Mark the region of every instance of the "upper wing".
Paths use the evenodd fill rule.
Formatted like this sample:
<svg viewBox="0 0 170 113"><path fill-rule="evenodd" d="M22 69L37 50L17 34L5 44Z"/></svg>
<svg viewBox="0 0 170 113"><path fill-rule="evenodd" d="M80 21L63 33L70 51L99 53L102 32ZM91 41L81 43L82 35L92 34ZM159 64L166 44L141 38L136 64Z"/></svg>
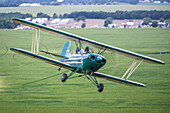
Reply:
<svg viewBox="0 0 170 113"><path fill-rule="evenodd" d="M30 57L44 61L47 63L51 63L50 64L65 68L73 71L75 70L75 68L67 64L61 62L57 60L52 59L41 55L35 54L25 50L17 48L11 48L9 49L17 53L25 55Z"/></svg>
<svg viewBox="0 0 170 113"><path fill-rule="evenodd" d="M105 74L97 72L94 72L95 76L101 78L111 81L112 81L124 84L129 85L138 86L142 87L146 87L147 86L141 83L136 82L129 80L124 79L117 77Z"/></svg>
<svg viewBox="0 0 170 113"><path fill-rule="evenodd" d="M85 43L89 44L98 48L105 49L109 51L124 55L125 56L130 57L137 60L143 60L145 62L161 64L164 64L164 62L160 60L156 59L146 56L133 52L126 50L113 46L112 46L105 44L92 40L76 35L60 30L51 28L49 27L34 23L21 19L13 19L13 21L14 21L21 24L32 27L36 29L40 29L41 30L55 35L61 37L75 41L80 41L81 43Z"/></svg>

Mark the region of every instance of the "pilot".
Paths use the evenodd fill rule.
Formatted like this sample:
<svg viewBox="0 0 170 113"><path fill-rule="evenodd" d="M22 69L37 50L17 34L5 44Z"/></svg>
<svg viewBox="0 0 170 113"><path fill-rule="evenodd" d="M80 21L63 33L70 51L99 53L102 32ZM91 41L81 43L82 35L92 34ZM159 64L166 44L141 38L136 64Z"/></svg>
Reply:
<svg viewBox="0 0 170 113"><path fill-rule="evenodd" d="M78 48L77 46L76 53L77 54L78 54L80 50L79 46Z"/></svg>
<svg viewBox="0 0 170 113"><path fill-rule="evenodd" d="M86 47L85 50L86 53L89 53L89 47Z"/></svg>

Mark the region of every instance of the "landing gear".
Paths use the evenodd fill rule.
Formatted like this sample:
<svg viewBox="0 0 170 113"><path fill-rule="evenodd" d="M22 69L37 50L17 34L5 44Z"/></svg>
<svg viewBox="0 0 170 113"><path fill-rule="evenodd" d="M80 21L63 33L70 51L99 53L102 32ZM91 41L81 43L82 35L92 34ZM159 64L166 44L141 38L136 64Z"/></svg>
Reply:
<svg viewBox="0 0 170 113"><path fill-rule="evenodd" d="M67 74L65 72L62 76L61 81L64 82L65 82L67 78Z"/></svg>
<svg viewBox="0 0 170 113"><path fill-rule="evenodd" d="M98 92L102 92L104 88L104 84L100 83L101 84L98 83L96 78L94 74L92 73L87 74L89 75L85 74L84 74L87 78L89 80L98 88Z"/></svg>
<svg viewBox="0 0 170 113"><path fill-rule="evenodd" d="M94 73L87 73L89 74L85 73L84 72L84 76L86 76L88 80L89 80L98 88L98 92L102 92L104 88L104 84L101 83L99 84L96 78ZM70 78L70 76L71 76L79 70L79 68L77 69L67 76L67 74L65 73L62 75L61 80L63 82L64 82L69 78ZM81 77L83 75L81 75L77 76L77 77ZM76 78L75 77L71 77L72 78Z"/></svg>
<svg viewBox="0 0 170 113"><path fill-rule="evenodd" d="M68 77L66 73L65 72L62 76L61 81L64 82L71 76L79 70L79 68L76 69L76 70L72 72Z"/></svg>
<svg viewBox="0 0 170 113"><path fill-rule="evenodd" d="M98 92L102 92L104 88L104 84L100 83L98 87Z"/></svg>

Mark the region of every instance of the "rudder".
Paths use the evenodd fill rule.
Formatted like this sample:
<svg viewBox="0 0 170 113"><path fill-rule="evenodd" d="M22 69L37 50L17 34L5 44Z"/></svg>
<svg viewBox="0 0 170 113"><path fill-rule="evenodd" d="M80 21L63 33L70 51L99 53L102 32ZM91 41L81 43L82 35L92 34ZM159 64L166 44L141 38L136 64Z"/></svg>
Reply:
<svg viewBox="0 0 170 113"><path fill-rule="evenodd" d="M71 54L71 42L69 41L67 43L66 41L66 45L65 43L63 50L62 48L61 56L69 57ZM60 61L63 62L64 60L64 58L60 58Z"/></svg>

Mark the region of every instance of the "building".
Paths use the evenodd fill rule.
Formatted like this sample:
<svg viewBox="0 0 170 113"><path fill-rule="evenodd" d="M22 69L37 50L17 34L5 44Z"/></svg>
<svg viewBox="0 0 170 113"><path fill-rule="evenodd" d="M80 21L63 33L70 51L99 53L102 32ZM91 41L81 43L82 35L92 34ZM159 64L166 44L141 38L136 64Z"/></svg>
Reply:
<svg viewBox="0 0 170 113"><path fill-rule="evenodd" d="M150 3L152 1L148 0L139 0L139 3Z"/></svg>
<svg viewBox="0 0 170 113"><path fill-rule="evenodd" d="M34 18L36 19L32 19L33 24L34 23L37 23L42 24L47 22L48 20L48 18Z"/></svg>
<svg viewBox="0 0 170 113"><path fill-rule="evenodd" d="M116 28L116 24L108 24L108 28Z"/></svg>
<svg viewBox="0 0 170 113"><path fill-rule="evenodd" d="M154 1L154 3L158 4L162 2L159 1Z"/></svg>
<svg viewBox="0 0 170 113"><path fill-rule="evenodd" d="M134 28L134 22L127 22L126 25L127 28Z"/></svg>
<svg viewBox="0 0 170 113"><path fill-rule="evenodd" d="M69 23L70 19L63 19L57 24L61 25L65 25Z"/></svg>
<svg viewBox="0 0 170 113"><path fill-rule="evenodd" d="M43 6L39 4L41 3L23 3L18 6L23 7L37 6Z"/></svg>
<svg viewBox="0 0 170 113"><path fill-rule="evenodd" d="M58 18L54 19L49 23L53 24L57 24L62 20Z"/></svg>

